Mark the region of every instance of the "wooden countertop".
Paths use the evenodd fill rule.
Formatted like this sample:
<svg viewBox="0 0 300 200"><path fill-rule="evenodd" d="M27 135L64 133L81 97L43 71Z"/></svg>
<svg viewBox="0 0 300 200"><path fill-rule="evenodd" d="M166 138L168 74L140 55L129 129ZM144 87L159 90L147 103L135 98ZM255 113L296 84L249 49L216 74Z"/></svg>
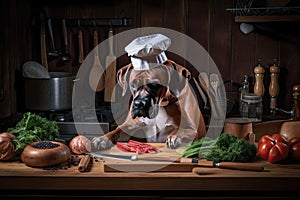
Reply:
<svg viewBox="0 0 300 200"><path fill-rule="evenodd" d="M96 160L98 159L91 159L88 172L80 172L77 166L73 165L68 169L48 170L40 168L32 168L19 161L0 162L0 190L32 190L50 190L89 191L93 190L102 191L124 190L145 191L233 191L287 191L300 193L300 162L296 163L290 163L272 164L260 159L252 163L264 166L264 171L260 172L223 169L208 167L203 167L203 173L195 175L192 171L184 172L104 172L103 163Z"/></svg>

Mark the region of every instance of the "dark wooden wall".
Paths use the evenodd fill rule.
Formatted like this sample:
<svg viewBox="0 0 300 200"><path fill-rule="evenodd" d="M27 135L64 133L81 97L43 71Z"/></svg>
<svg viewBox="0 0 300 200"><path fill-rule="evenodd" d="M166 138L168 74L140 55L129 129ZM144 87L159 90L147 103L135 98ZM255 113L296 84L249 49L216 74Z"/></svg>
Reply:
<svg viewBox="0 0 300 200"><path fill-rule="evenodd" d="M280 90L278 106L290 111L292 104L291 96L293 84L300 84L300 47L299 43L300 37L294 33L293 26L299 26L299 22L289 23L259 23L257 31L246 35L239 30L239 23L234 23L234 15L225 9L235 7L234 0L119 0L99 1L55 0L47 1L27 0L23 1L13 0L1 0L0 9L0 26L1 32L0 39L1 43L0 52L0 88L4 88L4 99L0 101L0 118L6 117L17 111L22 110L22 97L18 91L21 87L19 82L21 69L24 62L31 59L40 61L39 37L39 18L40 12L53 19L70 18L132 18L133 22L132 26L126 27L115 27L115 34L132 28L153 26L169 28L183 33L193 38L208 51L216 64L226 84L227 97L237 102L238 94L238 87L234 83L241 83L243 79L243 74L253 78L253 69L259 57L266 70L265 79L266 92L270 80L268 70L274 58L278 59L281 68L280 79ZM69 64L62 66L55 60L48 60L49 71L61 71L76 72L79 67L77 56L76 35L78 31L78 27L69 28L68 34L71 54L74 54L73 59ZM91 33L94 27L84 28L84 51L86 55L91 49ZM62 49L63 45L61 34L57 27L54 29L57 49ZM107 38L108 27L97 27L99 34L100 42ZM126 55L118 59L118 69L129 62ZM265 112L268 112L269 97L266 93L264 98ZM171 58L178 59L173 54Z"/></svg>

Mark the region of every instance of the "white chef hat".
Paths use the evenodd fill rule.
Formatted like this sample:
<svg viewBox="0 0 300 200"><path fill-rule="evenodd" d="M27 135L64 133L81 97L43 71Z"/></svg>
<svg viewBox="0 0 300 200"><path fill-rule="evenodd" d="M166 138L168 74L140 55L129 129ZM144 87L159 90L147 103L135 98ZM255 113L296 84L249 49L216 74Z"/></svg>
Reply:
<svg viewBox="0 0 300 200"><path fill-rule="evenodd" d="M165 52L171 44L171 42L170 38L166 37L165 35L159 34L154 34L146 36L140 37L139 37L135 39L129 44L125 47L125 50L130 58L134 68L134 70L147 70L158 66L166 61L167 61L167 57L165 53Z"/></svg>

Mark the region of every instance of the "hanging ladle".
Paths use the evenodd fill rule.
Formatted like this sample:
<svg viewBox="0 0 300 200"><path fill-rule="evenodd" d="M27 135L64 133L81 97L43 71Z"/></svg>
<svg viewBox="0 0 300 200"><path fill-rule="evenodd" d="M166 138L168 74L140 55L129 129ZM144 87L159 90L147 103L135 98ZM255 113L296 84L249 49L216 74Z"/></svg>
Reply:
<svg viewBox="0 0 300 200"><path fill-rule="evenodd" d="M48 23L48 27L50 35L51 41L51 50L52 51L48 52L48 56L52 57L56 57L60 56L61 53L58 52L55 47L54 36L53 37L52 23L50 17L47 22Z"/></svg>
<svg viewBox="0 0 300 200"><path fill-rule="evenodd" d="M67 30L66 26L65 19L62 19L62 27L63 31L64 45L64 52L61 57L61 62L64 64L68 63L71 59L71 56L68 51L68 45Z"/></svg>

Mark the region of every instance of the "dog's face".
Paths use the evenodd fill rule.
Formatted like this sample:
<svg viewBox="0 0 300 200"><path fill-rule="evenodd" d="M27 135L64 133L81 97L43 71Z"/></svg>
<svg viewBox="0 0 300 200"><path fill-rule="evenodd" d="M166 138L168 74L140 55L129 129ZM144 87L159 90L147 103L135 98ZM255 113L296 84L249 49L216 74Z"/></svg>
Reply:
<svg viewBox="0 0 300 200"><path fill-rule="evenodd" d="M164 67L158 67L153 69L147 70L138 71L134 70L130 73L129 83L129 87L132 94L131 114L133 119L137 117L146 117L150 119L155 118L158 112L158 108L166 93L168 89L169 81L169 77L168 73Z"/></svg>
<svg viewBox="0 0 300 200"><path fill-rule="evenodd" d="M133 119L137 117L145 117L151 119L155 118L159 111L159 107L163 104L163 100L167 99L171 96L177 98L179 97L180 93L186 84L188 79L190 78L190 72L185 68L175 64L167 62L166 64L147 70L134 70L131 64L123 67L118 72L117 77L119 85L122 87L124 96L129 87L132 97L131 110L131 116Z"/></svg>

